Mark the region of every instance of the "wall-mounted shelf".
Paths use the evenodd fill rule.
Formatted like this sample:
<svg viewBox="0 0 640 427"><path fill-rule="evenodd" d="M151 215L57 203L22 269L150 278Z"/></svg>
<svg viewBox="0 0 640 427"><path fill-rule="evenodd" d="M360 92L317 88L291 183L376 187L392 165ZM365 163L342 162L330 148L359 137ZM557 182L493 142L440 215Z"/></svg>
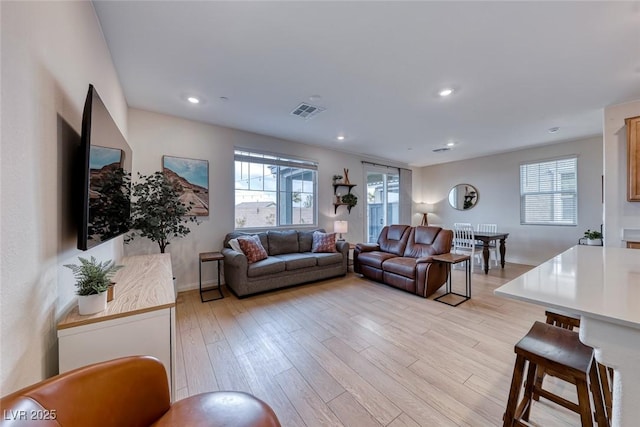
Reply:
<svg viewBox="0 0 640 427"><path fill-rule="evenodd" d="M341 187L345 187L348 188L348 193L350 193L352 188L356 186L356 184L335 183L334 183L333 182L334 194L335 196L337 193L337 188Z"/></svg>
<svg viewBox="0 0 640 427"><path fill-rule="evenodd" d="M352 188L356 186L356 184L344 183L337 183L335 182L331 185L333 185L334 191L334 196L337 196L337 200L338 201L333 203L334 207L334 214L337 214L338 207L341 206L347 206L348 212L350 213L353 206L348 203L345 203L341 202L341 196L337 195L337 190L339 187L343 187L348 189L348 194L352 194L351 193Z"/></svg>
<svg viewBox="0 0 640 427"><path fill-rule="evenodd" d="M333 203L334 207L334 214L337 214L337 210L339 206L347 206L347 207L349 214L351 210L353 206L352 206L347 203Z"/></svg>

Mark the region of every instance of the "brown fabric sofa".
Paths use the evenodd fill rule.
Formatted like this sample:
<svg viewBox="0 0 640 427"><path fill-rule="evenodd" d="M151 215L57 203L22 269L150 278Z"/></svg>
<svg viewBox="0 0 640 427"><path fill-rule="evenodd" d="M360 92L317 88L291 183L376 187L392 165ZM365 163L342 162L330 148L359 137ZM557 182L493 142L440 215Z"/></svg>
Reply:
<svg viewBox="0 0 640 427"><path fill-rule="evenodd" d="M447 267L444 263L432 262L432 256L451 252L453 232L439 227L398 225L391 225L383 228L376 244L358 243L354 250L354 272L359 273L366 277L415 294L426 298L432 294L444 284L447 278Z"/></svg>
<svg viewBox="0 0 640 427"><path fill-rule="evenodd" d="M163 364L155 358L144 356L132 356L90 365L56 376L20 390L2 398L0 404L4 416L0 420L0 426L75 427L98 426L102 427L143 426L187 426L280 427L280 423L272 409L264 402L246 393L240 392L211 392L194 395L171 404L166 374Z"/></svg>

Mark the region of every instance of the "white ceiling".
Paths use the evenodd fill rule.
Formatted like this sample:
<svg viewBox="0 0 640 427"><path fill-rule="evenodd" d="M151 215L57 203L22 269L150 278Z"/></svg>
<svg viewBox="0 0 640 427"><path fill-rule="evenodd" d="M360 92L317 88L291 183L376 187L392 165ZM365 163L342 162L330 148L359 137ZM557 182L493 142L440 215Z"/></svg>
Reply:
<svg viewBox="0 0 640 427"><path fill-rule="evenodd" d="M366 2L275 2L93 1L130 106L295 141L421 166L601 134L604 106L640 99L640 2ZM327 109L309 121L288 114L302 101ZM436 92L447 86L457 89L451 97L441 99ZM185 101L187 95L203 96L205 102L196 106ZM457 143L450 152L432 153L450 141ZM311 95L321 95L320 101L309 101ZM555 135L548 132L551 127L561 127ZM338 133L346 135L345 141L336 141Z"/></svg>

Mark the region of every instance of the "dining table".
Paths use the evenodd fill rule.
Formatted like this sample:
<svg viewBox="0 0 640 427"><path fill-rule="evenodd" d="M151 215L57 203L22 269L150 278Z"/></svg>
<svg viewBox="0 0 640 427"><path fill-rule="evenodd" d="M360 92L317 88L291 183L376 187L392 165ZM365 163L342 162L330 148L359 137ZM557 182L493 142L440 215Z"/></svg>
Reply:
<svg viewBox="0 0 640 427"><path fill-rule="evenodd" d="M613 404L611 422L612 427L640 426L640 326L640 250L615 247L576 245L498 288L494 291L496 295L528 302L579 316L580 320L579 338L585 344L594 348L596 360L614 370L612 393Z"/></svg>
<svg viewBox="0 0 640 427"><path fill-rule="evenodd" d="M499 241L500 262L503 269L505 266L505 254L506 250L505 245L505 241L509 235L509 233L495 232L488 232L474 231L474 239L482 242L482 247L484 271L487 275L489 270L489 250L493 242Z"/></svg>

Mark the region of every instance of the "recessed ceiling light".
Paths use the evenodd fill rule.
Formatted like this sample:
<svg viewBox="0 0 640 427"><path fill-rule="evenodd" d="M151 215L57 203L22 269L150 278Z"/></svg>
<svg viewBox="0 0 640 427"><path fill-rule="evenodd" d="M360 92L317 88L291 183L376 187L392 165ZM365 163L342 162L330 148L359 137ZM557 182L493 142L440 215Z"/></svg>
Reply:
<svg viewBox="0 0 640 427"><path fill-rule="evenodd" d="M219 99L223 102L225 102L229 101L229 98L225 96L221 96Z"/></svg>
<svg viewBox="0 0 640 427"><path fill-rule="evenodd" d="M316 102L320 100L321 100L322 97L321 96L316 94L317 95L313 95L309 96L309 100L312 101Z"/></svg>
<svg viewBox="0 0 640 427"><path fill-rule="evenodd" d="M560 128L558 127L551 127L553 128L549 128L548 131L550 133L554 133L558 132Z"/></svg>
<svg viewBox="0 0 640 427"><path fill-rule="evenodd" d="M193 96L189 96L186 100L193 104L199 104L200 102L199 98Z"/></svg>
<svg viewBox="0 0 640 427"><path fill-rule="evenodd" d="M446 145L449 147L453 147L455 144L455 142L448 142Z"/></svg>
<svg viewBox="0 0 640 427"><path fill-rule="evenodd" d="M432 152L438 153L441 152L445 152L450 150L450 148L446 147L440 147L442 148L437 148L432 150Z"/></svg>
<svg viewBox="0 0 640 427"><path fill-rule="evenodd" d="M341 141L345 139L345 137L346 136L340 135L335 138L340 141Z"/></svg>
<svg viewBox="0 0 640 427"><path fill-rule="evenodd" d="M453 93L453 89L449 88L443 88L439 93L439 94L441 97L445 97L450 95Z"/></svg>

